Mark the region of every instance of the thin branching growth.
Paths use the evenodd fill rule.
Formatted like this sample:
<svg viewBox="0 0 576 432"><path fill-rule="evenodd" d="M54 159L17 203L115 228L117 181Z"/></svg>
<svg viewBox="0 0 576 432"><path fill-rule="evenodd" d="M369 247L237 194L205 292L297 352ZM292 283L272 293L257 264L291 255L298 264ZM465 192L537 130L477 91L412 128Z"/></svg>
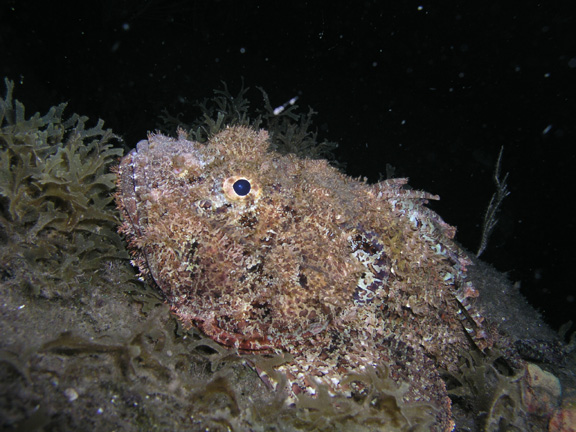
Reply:
<svg viewBox="0 0 576 432"><path fill-rule="evenodd" d="M496 191L493 195L488 206L484 216L481 240L476 255L478 258L483 253L487 246L490 237L494 229L498 222L497 215L503 200L510 194L507 183L509 173L506 173L503 178L500 178L501 174L501 163L504 147L501 147L496 164L493 180L496 186Z"/></svg>
<svg viewBox="0 0 576 432"><path fill-rule="evenodd" d="M180 113L175 116L164 110L158 129L162 132L169 135L175 135L178 128L186 130L188 139L200 142L206 142L209 138L222 131L228 126L250 126L256 129L263 128L269 131L271 149L284 154L293 153L303 158L318 159L326 159L335 166L343 168L344 164L336 161L333 151L338 147L337 143L324 140L320 141L313 127L313 118L316 113L311 107L306 111L301 111L297 103L292 102L277 112L264 89L258 87L264 103L252 104L248 97L249 87L244 87L243 83L238 93L234 97L223 81L223 89L214 89L212 97L194 103L194 107L198 110L200 115L186 122L181 118L185 115Z"/></svg>

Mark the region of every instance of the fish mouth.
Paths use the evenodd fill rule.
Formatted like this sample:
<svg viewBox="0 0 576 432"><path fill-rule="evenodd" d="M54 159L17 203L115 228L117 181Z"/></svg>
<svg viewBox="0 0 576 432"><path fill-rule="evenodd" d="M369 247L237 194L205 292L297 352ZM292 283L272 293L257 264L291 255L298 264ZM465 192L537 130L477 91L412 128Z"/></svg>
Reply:
<svg viewBox="0 0 576 432"><path fill-rule="evenodd" d="M215 318L197 319L193 320L195 326L213 340L227 347L236 348L241 352L255 352L264 353L271 352L275 347L268 337L253 330L249 335L240 333L228 331L219 326Z"/></svg>

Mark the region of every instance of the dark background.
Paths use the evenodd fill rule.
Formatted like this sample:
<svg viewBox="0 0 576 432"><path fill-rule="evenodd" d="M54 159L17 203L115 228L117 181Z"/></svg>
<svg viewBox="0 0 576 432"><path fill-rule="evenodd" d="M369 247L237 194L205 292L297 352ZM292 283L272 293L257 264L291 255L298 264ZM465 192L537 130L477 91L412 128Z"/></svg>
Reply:
<svg viewBox="0 0 576 432"><path fill-rule="evenodd" d="M502 173L509 172L510 196L505 200L498 225L483 259L508 275L555 329L576 316L574 216L574 169L576 149L576 21L570 1L531 2L527 1L348 1L314 2L238 1L90 1L62 2L2 0L0 7L0 74L17 82L16 97L25 103L29 114L67 100L69 111L102 119L131 146L157 127L162 109L192 114L191 101L208 96L225 81L234 94L245 80L254 107L263 102L255 86L263 86L275 107L298 95L301 108L314 107L319 137L340 143L336 156L347 165L347 173L377 181L387 162L396 168L396 176L409 176L411 186L441 195L442 200L432 206L448 222L458 227L457 239L469 250L477 250L483 215L494 189L492 174L500 148L504 146Z"/></svg>

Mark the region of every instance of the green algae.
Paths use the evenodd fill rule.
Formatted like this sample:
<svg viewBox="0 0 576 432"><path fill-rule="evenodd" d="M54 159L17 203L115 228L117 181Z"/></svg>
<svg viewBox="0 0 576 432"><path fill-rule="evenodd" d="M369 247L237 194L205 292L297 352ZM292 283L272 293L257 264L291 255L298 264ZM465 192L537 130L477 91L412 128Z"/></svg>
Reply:
<svg viewBox="0 0 576 432"><path fill-rule="evenodd" d="M60 295L66 290L65 285L77 279L97 276L104 260L112 258L128 258L120 237L116 232L118 217L113 201L116 175L109 170L124 151L113 146L118 139L109 129L102 128L104 123L101 119L92 127L87 126L88 118L78 115L64 116L65 104L52 107L44 116L37 113L27 119L23 103L13 99L14 83L6 79L6 96L0 99L0 235L7 245L2 254L3 271L10 273L19 268L34 268L34 277L51 281L53 289L42 293L47 296ZM36 280L31 282L31 286L39 286Z"/></svg>

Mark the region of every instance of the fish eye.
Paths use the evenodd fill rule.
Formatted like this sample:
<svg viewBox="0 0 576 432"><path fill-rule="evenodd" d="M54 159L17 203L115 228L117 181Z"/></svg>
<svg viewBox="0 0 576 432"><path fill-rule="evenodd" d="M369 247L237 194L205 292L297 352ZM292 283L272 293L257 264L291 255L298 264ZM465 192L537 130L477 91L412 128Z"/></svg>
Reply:
<svg viewBox="0 0 576 432"><path fill-rule="evenodd" d="M252 177L247 177L243 176L232 176L224 179L222 186L225 196L229 201L242 202L253 202L258 199L261 193L261 188L257 179Z"/></svg>
<svg viewBox="0 0 576 432"><path fill-rule="evenodd" d="M233 183L233 189L235 193L239 196L246 196L249 192L250 194L251 186L250 182L246 179L242 178L237 180Z"/></svg>

